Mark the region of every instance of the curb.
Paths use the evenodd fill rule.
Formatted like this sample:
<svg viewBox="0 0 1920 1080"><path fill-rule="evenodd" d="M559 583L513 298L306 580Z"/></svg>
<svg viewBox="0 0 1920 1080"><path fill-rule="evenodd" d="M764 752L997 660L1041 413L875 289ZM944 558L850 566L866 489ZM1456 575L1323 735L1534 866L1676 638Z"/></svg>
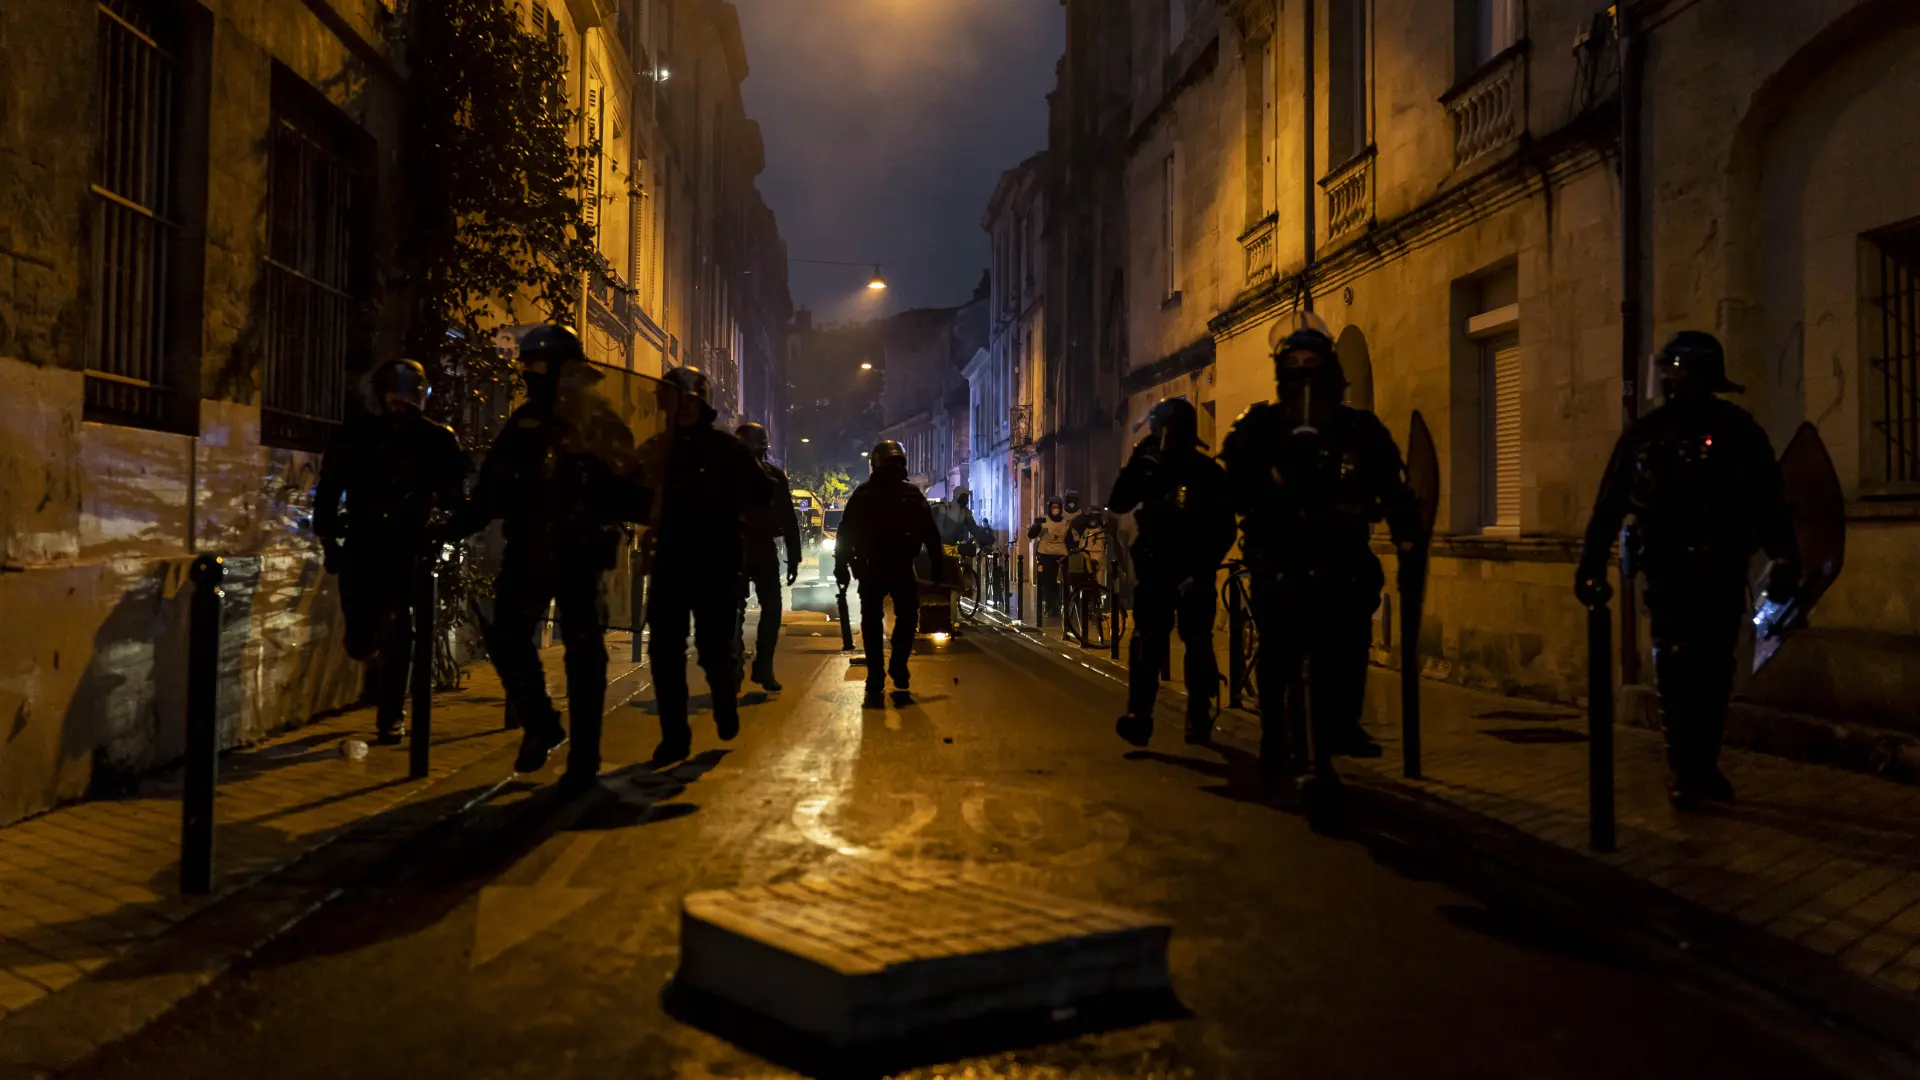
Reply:
<svg viewBox="0 0 1920 1080"><path fill-rule="evenodd" d="M78 1066L105 1047L135 1035L235 966L316 914L399 851L437 827L462 818L507 793L535 786L517 783L510 766L518 747L507 745L425 787L408 798L226 894L144 946L0 1021L0 1080L48 1080ZM644 665L609 681L606 713L622 708L649 685ZM525 807L539 807L540 800L523 800Z"/></svg>
<svg viewBox="0 0 1920 1080"><path fill-rule="evenodd" d="M1578 852L1563 848L1379 774L1350 768L1341 772L1349 794L1349 838L1405 848L1439 862L1443 881L1487 904L1514 908L1551 927L1599 943L1612 952L1755 1015L1759 1023L1790 1036L1817 1055L1859 1078L1920 1078L1920 1001L1878 986L1842 968L1837 961L1701 907ZM1259 720L1245 711L1221 709L1214 740L1244 754L1258 755ZM1097 669L1089 658L1075 664L1030 634L1006 627L1012 637L1070 670ZM1179 697L1162 692L1157 703L1156 722L1180 724ZM1124 676L1099 671L1124 693Z"/></svg>
<svg viewBox="0 0 1920 1080"><path fill-rule="evenodd" d="M1605 864L1376 773L1349 768L1341 773L1349 793L1349 819L1363 836L1407 847L1442 862L1446 882L1486 903L1516 908L1552 927L1600 943L1610 951L1757 1015L1761 1022L1857 1077L1920 1077L1920 1003L1846 971L1834 960L1706 909ZM1258 721L1245 714L1222 712L1215 739L1243 752L1258 753Z"/></svg>

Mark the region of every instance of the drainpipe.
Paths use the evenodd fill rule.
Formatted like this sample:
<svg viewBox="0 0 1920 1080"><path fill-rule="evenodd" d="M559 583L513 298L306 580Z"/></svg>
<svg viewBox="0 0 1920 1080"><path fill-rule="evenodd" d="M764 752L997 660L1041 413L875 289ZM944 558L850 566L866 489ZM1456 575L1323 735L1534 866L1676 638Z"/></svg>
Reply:
<svg viewBox="0 0 1920 1080"><path fill-rule="evenodd" d="M1620 68L1621 158L1621 222L1622 292L1621 325L1622 431L1636 422L1639 409L1639 381L1642 364L1643 312L1640 304L1644 289L1642 231L1644 220L1641 109L1643 59L1635 4L1623 3L1617 7L1616 23ZM1640 682L1640 656L1638 642L1637 600L1634 589L1625 581L1620 592L1620 669L1623 686Z"/></svg>
<svg viewBox="0 0 1920 1080"><path fill-rule="evenodd" d="M1311 285L1316 253L1316 201L1317 183L1314 152L1316 76L1315 53L1315 10L1318 0L1310 0L1302 5L1304 54L1303 61L1304 76L1303 111L1304 205L1303 222L1304 256L1300 305L1302 311L1311 312L1313 308Z"/></svg>

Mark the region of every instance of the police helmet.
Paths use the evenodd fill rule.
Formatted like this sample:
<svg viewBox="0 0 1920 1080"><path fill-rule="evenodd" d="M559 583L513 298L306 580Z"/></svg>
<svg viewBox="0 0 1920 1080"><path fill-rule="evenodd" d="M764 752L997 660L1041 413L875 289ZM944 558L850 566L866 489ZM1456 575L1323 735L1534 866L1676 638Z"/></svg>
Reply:
<svg viewBox="0 0 1920 1080"><path fill-rule="evenodd" d="M1183 397L1163 399L1154 405L1147 418L1152 435L1163 437L1169 443L1185 446L1203 445L1198 436L1198 414L1196 408Z"/></svg>
<svg viewBox="0 0 1920 1080"><path fill-rule="evenodd" d="M1683 330L1674 334L1656 355L1656 363L1663 381L1695 386L1708 393L1744 392L1745 387L1729 380L1726 374L1724 347L1712 333L1694 330Z"/></svg>
<svg viewBox="0 0 1920 1080"><path fill-rule="evenodd" d="M758 453L766 453L770 447L770 442L768 434L764 426L756 422L749 422L741 425L737 428L735 434L748 448Z"/></svg>
<svg viewBox="0 0 1920 1080"><path fill-rule="evenodd" d="M1292 331L1278 341L1274 353L1277 376L1313 377L1330 381L1336 380L1344 387L1345 381L1333 339L1318 328L1307 327Z"/></svg>
<svg viewBox="0 0 1920 1080"><path fill-rule="evenodd" d="M711 404L711 385L708 376L698 369L690 366L682 366L671 369L662 376L661 383L683 395L693 397L704 403Z"/></svg>
<svg viewBox="0 0 1920 1080"><path fill-rule="evenodd" d="M537 378L557 375L560 366L572 362L585 360L584 350L580 339L572 328L558 323L537 326L524 334L519 341L519 351L523 374Z"/></svg>
<svg viewBox="0 0 1920 1080"><path fill-rule="evenodd" d="M389 408L396 403L423 411L431 392L424 366L417 361L406 358L391 360L375 372L373 383L377 404L383 408Z"/></svg>
<svg viewBox="0 0 1920 1080"><path fill-rule="evenodd" d="M906 466L906 454L900 443L894 440L888 439L877 443L870 452L868 456L871 472L876 473L889 466L898 465L903 471Z"/></svg>

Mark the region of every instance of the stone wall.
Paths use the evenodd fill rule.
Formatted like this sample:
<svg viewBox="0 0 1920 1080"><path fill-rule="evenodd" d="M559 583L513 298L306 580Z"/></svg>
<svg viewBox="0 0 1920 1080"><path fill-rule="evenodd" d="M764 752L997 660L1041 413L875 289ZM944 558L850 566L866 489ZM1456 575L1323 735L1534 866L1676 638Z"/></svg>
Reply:
<svg viewBox="0 0 1920 1080"><path fill-rule="evenodd" d="M276 78L303 83L366 135L373 213L363 240L372 263L385 263L398 209L396 81L384 57L387 16L377 0L217 2L185 7L179 98L183 131L178 244L195 252L182 294L195 305L173 385L180 405L159 429L90 422L83 404L98 197L91 192L95 146L95 84L98 8L92 4L26 0L0 8L0 36L8 55L0 80L0 279L0 519L0 824L119 784L176 758L183 748L188 567L198 553L220 554L228 560L221 711L222 745L241 744L351 702L358 696L361 670L344 655L336 590L308 529L318 455L262 444L259 387L265 337L261 281L266 245L266 148ZM369 303L362 370L394 347L396 312Z"/></svg>
<svg viewBox="0 0 1920 1080"><path fill-rule="evenodd" d="M1367 53L1366 151L1347 168L1369 171L1360 227L1335 233L1326 181L1336 180L1327 131L1333 76L1326 0L1255 13L1262 0L1193 4L1186 42L1168 43L1163 3L1133 0L1118 12L1131 31L1132 123L1124 166L1129 214L1129 422L1164 394L1189 393L1221 432L1243 408L1272 394L1267 332L1308 302L1348 350L1364 343L1366 401L1403 443L1415 409L1431 428L1443 470L1442 513L1421 649L1429 674L1502 691L1571 702L1585 697L1584 623L1569 582L1594 491L1619 428L1622 348L1618 117L1609 70L1611 38L1589 3L1533 0L1522 43L1477 71L1454 55L1453 4L1375 0ZM1641 352L1683 326L1720 331L1752 407L1781 448L1803 419L1816 423L1834 454L1854 507L1847 570L1807 633L1743 693L1766 704L1911 730L1920 682L1908 660L1920 646L1920 605L1909 600L1920 564L1920 506L1875 480L1868 398L1866 233L1919 217L1920 9L1899 0L1709 1L1640 5L1649 21L1644 117L1648 324ZM1522 450L1518 528L1482 526L1478 349L1463 325L1496 274L1518 310ZM1504 78L1515 96L1514 136L1463 163L1447 102ZM1272 30L1278 197L1262 204L1258 170L1258 44L1240 36ZM1177 299L1168 300L1160 220L1166 155L1177 158ZM1250 278L1241 237L1272 206L1273 274ZM1564 47L1587 28L1599 30L1591 69ZM1396 634L1390 601L1382 607L1380 645ZM1303 138L1309 92L1315 130Z"/></svg>

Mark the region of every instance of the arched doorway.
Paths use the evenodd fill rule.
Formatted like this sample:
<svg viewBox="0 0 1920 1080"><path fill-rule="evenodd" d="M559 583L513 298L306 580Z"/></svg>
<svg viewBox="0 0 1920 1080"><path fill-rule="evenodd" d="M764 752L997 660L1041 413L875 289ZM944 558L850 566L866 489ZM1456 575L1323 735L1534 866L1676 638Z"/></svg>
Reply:
<svg viewBox="0 0 1920 1080"><path fill-rule="evenodd" d="M1341 365L1349 384L1344 401L1350 407L1371 412L1374 408L1373 378L1369 348L1363 332L1356 326L1349 326L1340 333L1336 346Z"/></svg>

